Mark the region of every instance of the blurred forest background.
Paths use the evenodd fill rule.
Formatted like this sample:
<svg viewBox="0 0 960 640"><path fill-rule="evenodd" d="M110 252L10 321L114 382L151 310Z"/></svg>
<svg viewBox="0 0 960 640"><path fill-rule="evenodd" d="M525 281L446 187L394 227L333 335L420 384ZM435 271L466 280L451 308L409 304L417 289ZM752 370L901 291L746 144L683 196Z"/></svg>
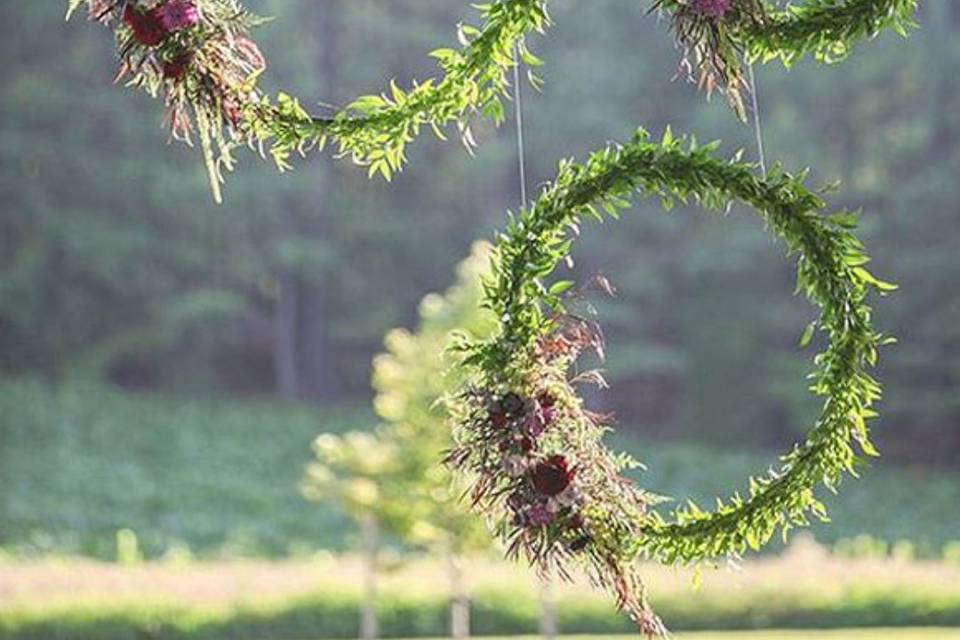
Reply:
<svg viewBox="0 0 960 640"><path fill-rule="evenodd" d="M147 555L158 556L179 544L197 553L231 552L272 555L350 544L343 514L305 502L297 491L314 434L374 425L369 366L390 327L414 325L421 297L451 284L454 266L478 238L490 238L520 198L513 127L477 126L480 149L473 159L457 144L418 139L409 166L388 185L346 162L315 155L286 175L248 156L228 182L224 206L212 205L198 154L165 143L157 102L111 85L115 60L106 33L78 22L64 23L62 1L0 3L0 511L0 546L23 553L64 552L113 557L116 529L134 528ZM834 526L816 530L828 542L865 533L937 553L960 529L955 507L960 483L960 209L960 2L923 2L919 29L906 41L889 33L860 47L843 66L758 67L767 156L796 170L811 165L813 182L843 181L831 200L833 207L864 207L861 230L880 277L900 284L897 294L876 303L876 325L901 341L885 351L879 375L887 390L875 436L883 455L866 482L850 483ZM749 212L735 211L723 219L640 201L613 229L589 229L577 249L577 277L605 273L620 291L614 300L597 300L610 347L606 368L613 386L594 401L620 417L617 441L649 463L648 483L671 494L706 495L732 487L804 432L817 411L803 384L809 356L796 342L814 311L792 294L792 268ZM666 29L638 0L555 0L551 34L529 44L545 61L543 90L525 92L527 163L533 189L552 176L558 159L628 137L637 126L725 140L724 150L755 156L752 132L717 98L709 102L688 83L672 79L678 56ZM250 0L249 8L277 19L256 34L270 63L265 88L289 90L308 104L341 105L396 78L401 86L435 72L427 51L454 42L454 24L473 15L466 3L437 0Z"/></svg>

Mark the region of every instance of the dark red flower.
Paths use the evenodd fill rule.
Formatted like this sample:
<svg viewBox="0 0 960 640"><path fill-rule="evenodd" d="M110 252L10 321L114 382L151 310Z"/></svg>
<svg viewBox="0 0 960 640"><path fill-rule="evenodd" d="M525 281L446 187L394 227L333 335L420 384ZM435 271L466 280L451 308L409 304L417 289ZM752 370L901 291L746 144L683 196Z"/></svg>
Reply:
<svg viewBox="0 0 960 640"><path fill-rule="evenodd" d="M575 474L575 470L569 469L565 458L561 455L554 455L535 465L532 472L532 481L536 489L540 494L551 497L556 496L564 491L569 485Z"/></svg>
<svg viewBox="0 0 960 640"><path fill-rule="evenodd" d="M181 81L185 76L187 70L193 59L193 53L186 51L176 55L173 59L163 64L163 76L174 81Z"/></svg>
<svg viewBox="0 0 960 640"><path fill-rule="evenodd" d="M550 524L554 518L554 514L549 511L545 505L537 504L531 507L528 514L528 518L530 523L535 526L544 526Z"/></svg>
<svg viewBox="0 0 960 640"><path fill-rule="evenodd" d="M501 428L507 425L508 420L507 416L504 412L500 411L492 411L489 415L490 422L493 427L497 428Z"/></svg>
<svg viewBox="0 0 960 640"><path fill-rule="evenodd" d="M548 392L545 391L540 393L537 397L538 404L543 408L550 407L552 408L556 403L556 399Z"/></svg>
<svg viewBox="0 0 960 640"><path fill-rule="evenodd" d="M194 0L168 0L155 9L159 20L162 26L167 32L171 32L182 29L192 27L199 23L199 12Z"/></svg>
<svg viewBox="0 0 960 640"><path fill-rule="evenodd" d="M695 10L699 13L717 19L722 18L730 9L732 4L731 0L695 0L693 5Z"/></svg>
<svg viewBox="0 0 960 640"><path fill-rule="evenodd" d="M123 23L130 28L136 41L145 46L152 47L160 44L166 37L167 33L162 24L159 15L155 9L150 11L142 12L135 8L133 3L129 2L125 5L122 19Z"/></svg>
<svg viewBox="0 0 960 640"><path fill-rule="evenodd" d="M534 442L532 438L524 436L520 438L519 443L520 448L523 453L529 453L534 447Z"/></svg>

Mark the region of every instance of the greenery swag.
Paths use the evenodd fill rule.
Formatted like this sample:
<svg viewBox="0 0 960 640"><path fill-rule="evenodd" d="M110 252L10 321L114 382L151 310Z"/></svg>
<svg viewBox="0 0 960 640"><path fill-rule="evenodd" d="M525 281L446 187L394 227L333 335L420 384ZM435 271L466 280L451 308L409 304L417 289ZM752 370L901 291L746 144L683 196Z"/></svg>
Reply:
<svg viewBox="0 0 960 640"><path fill-rule="evenodd" d="M256 87L266 64L249 31L265 21L245 10L239 0L69 0L68 16L84 5L90 18L113 29L121 62L119 77L165 101L171 136L189 142L193 129L199 136L215 199L219 201L223 170L233 167L232 149L241 143L269 153L281 169L289 168L291 155L332 144L339 154L388 179L404 165L406 146L426 125L443 139L443 128L454 123L466 147L474 146L469 120L478 113L501 123L516 53L531 68L542 62L527 49L526 35L543 32L550 23L546 0L502 0L478 5L481 26L459 25L460 49L444 48L433 51L442 73L402 89L393 82L384 93L362 96L334 113L322 116L311 115L296 98L284 92L271 99ZM788 64L809 53L829 62L843 57L855 42L888 27L905 33L917 0L814 0L779 10L763 0L655 0L652 8L669 13L676 37L684 52L683 66L706 91L724 90L741 118L745 113L742 97L744 89L741 58L764 61L779 59Z"/></svg>

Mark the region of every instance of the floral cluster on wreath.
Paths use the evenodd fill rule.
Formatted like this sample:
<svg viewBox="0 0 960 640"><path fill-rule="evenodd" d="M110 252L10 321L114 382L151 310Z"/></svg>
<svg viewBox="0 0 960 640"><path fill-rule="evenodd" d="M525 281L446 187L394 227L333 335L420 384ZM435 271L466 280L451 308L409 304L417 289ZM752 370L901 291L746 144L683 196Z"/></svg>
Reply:
<svg viewBox="0 0 960 640"><path fill-rule="evenodd" d="M166 108L165 119L171 138L191 143L194 133L199 137L215 195L218 200L223 168L232 168L231 148L237 143L247 141L245 112L249 105L262 99L256 88L256 80L267 64L256 43L249 36L250 29L263 20L246 11L234 0L218 0L212 3L195 0L86 0L89 17L115 29L120 66L117 78L163 99Z"/></svg>
<svg viewBox="0 0 960 640"><path fill-rule="evenodd" d="M613 588L618 607L627 613L646 635L665 635L666 629L647 601L644 587L631 566L629 548L638 535L649 506L661 500L638 487L621 472L640 464L625 454L615 455L599 441L611 422L611 417L586 410L574 386L580 383L605 384L598 370L586 370L570 376L574 364L587 350L603 355L603 339L597 324L568 312L554 316L526 360L518 351L519 361L511 363L497 379L469 386L451 409L457 417L458 443L447 456L447 463L460 470L471 469L475 481L470 497L476 507L492 517L497 534L504 540L508 557L525 559L544 574L555 573L569 579L568 561L581 560L595 586Z"/></svg>

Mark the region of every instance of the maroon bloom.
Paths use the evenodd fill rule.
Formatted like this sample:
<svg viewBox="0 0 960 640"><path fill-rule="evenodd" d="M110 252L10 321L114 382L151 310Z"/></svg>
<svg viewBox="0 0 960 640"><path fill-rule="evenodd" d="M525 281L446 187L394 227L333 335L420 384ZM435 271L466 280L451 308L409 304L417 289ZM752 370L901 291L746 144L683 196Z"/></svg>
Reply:
<svg viewBox="0 0 960 640"><path fill-rule="evenodd" d="M730 9L732 4L732 0L694 0L693 4L694 10L701 14L717 19L722 18Z"/></svg>
<svg viewBox="0 0 960 640"><path fill-rule="evenodd" d="M179 82L185 77L187 69L193 60L193 52L183 52L178 54L171 60L163 64L163 77Z"/></svg>
<svg viewBox="0 0 960 640"><path fill-rule="evenodd" d="M536 438L540 436L546 428L546 424L539 410L530 414L525 421L525 428L530 437Z"/></svg>
<svg viewBox="0 0 960 640"><path fill-rule="evenodd" d="M122 19L123 23L130 28L136 41L145 46L152 47L161 43L165 38L167 34L161 22L156 9L146 12L142 12L135 8L129 1L124 8Z"/></svg>
<svg viewBox="0 0 960 640"><path fill-rule="evenodd" d="M531 437L522 436L519 441L520 450L524 453L528 453L533 450L534 446L534 442Z"/></svg>
<svg viewBox="0 0 960 640"><path fill-rule="evenodd" d="M535 504L530 510L528 515L530 523L536 526L543 526L551 523L554 518L554 514L547 509L545 505L539 504Z"/></svg>
<svg viewBox="0 0 960 640"><path fill-rule="evenodd" d="M199 23L199 13L194 0L168 0L159 6L154 10L158 13L158 18L163 28L168 32L172 32L194 26Z"/></svg>
<svg viewBox="0 0 960 640"><path fill-rule="evenodd" d="M508 419L505 413L501 411L494 411L489 414L490 423L493 427L498 428L502 428L507 425Z"/></svg>
<svg viewBox="0 0 960 640"><path fill-rule="evenodd" d="M544 392L537 396L537 410L530 417L527 422L527 430L532 437L538 437L554 420L556 416L556 399L548 393Z"/></svg>
<svg viewBox="0 0 960 640"><path fill-rule="evenodd" d="M550 408L554 407L556 403L556 399L548 392L545 391L540 393L537 397L538 404L543 408Z"/></svg>
<svg viewBox="0 0 960 640"><path fill-rule="evenodd" d="M533 485L540 494L550 497L556 496L564 491L570 484L575 474L575 470L569 469L565 458L561 455L554 455L539 463L533 468L532 477Z"/></svg>

